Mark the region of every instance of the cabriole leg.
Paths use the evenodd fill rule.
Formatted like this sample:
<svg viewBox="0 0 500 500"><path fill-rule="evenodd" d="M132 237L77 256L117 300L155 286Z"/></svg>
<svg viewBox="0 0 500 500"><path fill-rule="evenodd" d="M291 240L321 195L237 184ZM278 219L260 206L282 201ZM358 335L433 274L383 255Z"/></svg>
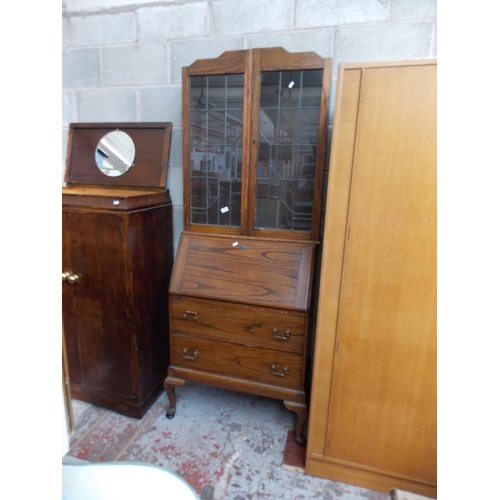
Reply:
<svg viewBox="0 0 500 500"><path fill-rule="evenodd" d="M175 387L184 385L185 381L172 377L167 377L164 382L164 388L169 399L169 408L167 409L166 416L168 419L172 419L175 415L176 409L176 402Z"/></svg>
<svg viewBox="0 0 500 500"><path fill-rule="evenodd" d="M295 427L295 440L297 444L302 445L306 443L306 438L303 433L305 424L308 416L308 410L306 405L301 403L286 401L284 401L284 405L287 409L296 413L297 415L297 419Z"/></svg>

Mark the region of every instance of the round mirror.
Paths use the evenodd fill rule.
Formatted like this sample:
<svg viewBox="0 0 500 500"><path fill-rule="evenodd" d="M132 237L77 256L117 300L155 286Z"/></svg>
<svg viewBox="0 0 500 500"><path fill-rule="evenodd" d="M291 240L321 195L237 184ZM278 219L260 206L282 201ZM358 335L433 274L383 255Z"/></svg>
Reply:
<svg viewBox="0 0 500 500"><path fill-rule="evenodd" d="M116 130L106 134L100 141L96 149L95 157L97 166L105 175L113 177L120 176L124 174L133 166L133 162L135 158L135 146L131 137L123 131Z"/></svg>

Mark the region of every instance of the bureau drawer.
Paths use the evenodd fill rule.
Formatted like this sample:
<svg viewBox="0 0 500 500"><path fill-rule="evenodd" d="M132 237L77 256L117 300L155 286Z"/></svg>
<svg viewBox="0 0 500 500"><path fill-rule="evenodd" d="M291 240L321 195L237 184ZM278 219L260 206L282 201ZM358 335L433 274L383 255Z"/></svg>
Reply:
<svg viewBox="0 0 500 500"><path fill-rule="evenodd" d="M186 297L177 298L171 297L170 304L171 326L173 334L182 334L250 346L267 348L296 353L302 355L305 341L306 321L306 314L261 307L257 307L212 300L190 298Z"/></svg>
<svg viewBox="0 0 500 500"><path fill-rule="evenodd" d="M172 346L171 353L172 365L196 370L200 370L217 374L294 389L302 389L302 357L296 354L245 346L173 334L172 339Z"/></svg>

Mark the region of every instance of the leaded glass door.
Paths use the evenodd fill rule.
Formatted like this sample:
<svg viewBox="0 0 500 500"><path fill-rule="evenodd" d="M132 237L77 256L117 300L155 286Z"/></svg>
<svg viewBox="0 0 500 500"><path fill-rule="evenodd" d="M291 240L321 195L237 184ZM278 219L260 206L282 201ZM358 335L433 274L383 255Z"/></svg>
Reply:
<svg viewBox="0 0 500 500"><path fill-rule="evenodd" d="M190 160L189 177L191 202L190 223L197 224L239 227L241 223L242 160L243 111L244 74L234 75L194 76L189 78L190 102Z"/></svg>
<svg viewBox="0 0 500 500"><path fill-rule="evenodd" d="M311 53L290 53L280 48L229 51L214 59L199 60L183 70L184 224L187 231L292 239L317 240L319 236L323 174L325 165L329 94L331 75L331 61Z"/></svg>
<svg viewBox="0 0 500 500"><path fill-rule="evenodd" d="M319 130L319 123L323 70L261 72L258 141L258 151L255 228L311 231L316 171L316 158Z"/></svg>

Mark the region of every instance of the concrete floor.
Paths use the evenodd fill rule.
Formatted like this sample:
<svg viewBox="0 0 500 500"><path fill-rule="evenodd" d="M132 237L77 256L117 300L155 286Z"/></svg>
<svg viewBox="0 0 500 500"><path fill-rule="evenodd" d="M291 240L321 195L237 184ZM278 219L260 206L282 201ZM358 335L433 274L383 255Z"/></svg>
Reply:
<svg viewBox="0 0 500 500"><path fill-rule="evenodd" d="M284 450L288 432L293 429L295 414L285 409L281 401L195 384L188 383L177 390L177 414L171 421L164 416L169 401L164 393L140 421L73 399L75 430L71 438L69 456L92 462L134 461L150 463L165 467L182 476L200 495L201 500L252 500L260 498L275 500L307 500L311 499L332 500L389 500L389 495L315 477L293 470L286 470L282 467Z"/></svg>

